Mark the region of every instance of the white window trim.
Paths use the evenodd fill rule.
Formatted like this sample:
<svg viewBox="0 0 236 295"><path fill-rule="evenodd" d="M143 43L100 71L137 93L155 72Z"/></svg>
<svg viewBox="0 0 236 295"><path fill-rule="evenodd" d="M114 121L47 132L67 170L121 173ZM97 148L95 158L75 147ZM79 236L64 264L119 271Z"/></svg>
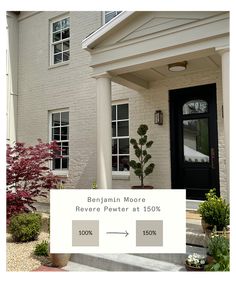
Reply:
<svg viewBox="0 0 236 295"><path fill-rule="evenodd" d="M48 124L49 130L49 142L52 142L52 114L62 112L69 112L70 115L70 113L69 108L64 108L62 109L50 110L48 111L49 121L49 126ZM63 176L68 177L69 173L69 169L64 169L58 170L60 169L53 170L53 161L50 161L49 167L51 171L54 175L61 176ZM70 138L69 140L69 150L70 148ZM69 153L69 163L70 161L70 151ZM69 124L69 131L70 129L70 122Z"/></svg>
<svg viewBox="0 0 236 295"><path fill-rule="evenodd" d="M70 32L70 36L68 39L64 39L71 41L71 20L69 14L64 14L62 15L57 17L49 20L50 24L49 28L50 28L49 38L50 48L49 47L50 53L49 52L50 60L50 68L52 68L64 65L69 64L71 56L70 54L70 57L68 61L63 61L56 64L54 64L53 44L53 23L57 22L58 21L62 20L66 18L69 18L70 22L70 26L69 28ZM71 43L70 41L69 53L71 53Z"/></svg>
<svg viewBox="0 0 236 295"><path fill-rule="evenodd" d="M102 11L102 26L105 25L105 11Z"/></svg>
<svg viewBox="0 0 236 295"><path fill-rule="evenodd" d="M130 171L112 171L112 179L117 180L129 180L130 178Z"/></svg>
<svg viewBox="0 0 236 295"><path fill-rule="evenodd" d="M115 179L121 179L119 180L125 179L129 179L130 177L130 170L128 171L112 171L112 178ZM127 99L123 99L121 100L113 101L112 104L112 106L118 105L127 104L129 105L129 110L130 110L129 100ZM128 119L124 119L124 121L128 121L129 123L129 141L130 139L130 112L128 113L129 117ZM129 152L129 159L130 157L130 150ZM124 136L124 138L127 138L127 136ZM112 139L114 138L112 135ZM122 138L122 135L121 137L118 138ZM121 121L123 120L118 120ZM112 120L111 121L112 123ZM118 156L118 153L117 154Z"/></svg>

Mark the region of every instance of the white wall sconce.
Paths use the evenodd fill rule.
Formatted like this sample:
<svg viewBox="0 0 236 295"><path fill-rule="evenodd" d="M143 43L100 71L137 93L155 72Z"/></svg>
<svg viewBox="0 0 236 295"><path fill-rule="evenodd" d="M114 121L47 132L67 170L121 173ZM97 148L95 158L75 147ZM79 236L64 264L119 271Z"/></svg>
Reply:
<svg viewBox="0 0 236 295"><path fill-rule="evenodd" d="M172 72L180 72L186 70L187 66L187 61L181 61L183 62L178 62L171 64L168 65L168 70Z"/></svg>
<svg viewBox="0 0 236 295"><path fill-rule="evenodd" d="M154 114L154 123L159 125L163 125L163 112L160 110L156 110Z"/></svg>

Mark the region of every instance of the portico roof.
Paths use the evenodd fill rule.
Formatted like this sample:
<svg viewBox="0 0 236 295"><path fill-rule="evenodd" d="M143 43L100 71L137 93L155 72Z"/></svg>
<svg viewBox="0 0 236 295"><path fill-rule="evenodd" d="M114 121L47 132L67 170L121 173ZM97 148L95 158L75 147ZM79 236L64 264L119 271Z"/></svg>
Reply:
<svg viewBox="0 0 236 295"><path fill-rule="evenodd" d="M124 22L131 16L135 14L135 12L131 11L132 12L123 11L114 18L107 23L102 26L97 30L91 34L82 41L82 48L88 50L92 49L98 43L106 37L106 35L110 33L113 29L117 29L118 26Z"/></svg>
<svg viewBox="0 0 236 295"><path fill-rule="evenodd" d="M158 79L164 74L170 75L165 69L168 64L183 61L188 61L188 70L196 71L202 63L203 68L208 65L214 69L220 68L219 58L217 56L217 51L221 48L229 47L229 13L224 11L194 11L190 12L182 11L139 11L137 12L124 12L120 14L115 18L82 41L82 47L90 52L91 60L90 66L93 68L93 76L97 77L105 74L110 76L113 81L133 89L142 89L149 88L149 82L154 79Z"/></svg>

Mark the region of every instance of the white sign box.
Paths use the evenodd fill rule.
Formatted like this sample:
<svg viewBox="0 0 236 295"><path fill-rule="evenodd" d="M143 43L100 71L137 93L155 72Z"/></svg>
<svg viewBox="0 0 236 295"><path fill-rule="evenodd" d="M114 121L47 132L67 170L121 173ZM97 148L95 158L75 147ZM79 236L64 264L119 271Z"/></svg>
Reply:
<svg viewBox="0 0 236 295"><path fill-rule="evenodd" d="M71 190L59 189L50 191L50 253L186 253L186 207L185 190L103 190L97 189L91 190Z"/></svg>

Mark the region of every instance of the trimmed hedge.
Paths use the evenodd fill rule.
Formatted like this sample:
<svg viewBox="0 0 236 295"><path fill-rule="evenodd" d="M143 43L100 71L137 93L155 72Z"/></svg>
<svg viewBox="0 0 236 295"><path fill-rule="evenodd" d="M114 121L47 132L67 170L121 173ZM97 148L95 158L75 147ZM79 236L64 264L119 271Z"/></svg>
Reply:
<svg viewBox="0 0 236 295"><path fill-rule="evenodd" d="M16 242L25 242L32 241L37 239L40 232L41 226L41 215L40 215L36 213L24 213L13 216L10 220L10 224L9 229L13 239Z"/></svg>

